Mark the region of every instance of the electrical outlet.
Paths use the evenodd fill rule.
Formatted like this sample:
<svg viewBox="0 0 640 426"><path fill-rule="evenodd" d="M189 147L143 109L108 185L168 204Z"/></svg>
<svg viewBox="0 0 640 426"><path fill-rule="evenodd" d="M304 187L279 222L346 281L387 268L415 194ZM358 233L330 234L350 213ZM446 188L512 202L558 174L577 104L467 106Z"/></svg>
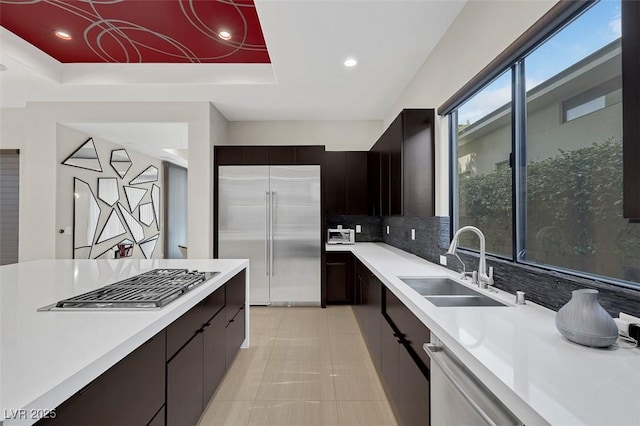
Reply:
<svg viewBox="0 0 640 426"><path fill-rule="evenodd" d="M388 226L386 226L386 234L389 234L390 230L390 227Z"/></svg>
<svg viewBox="0 0 640 426"><path fill-rule="evenodd" d="M447 259L446 255L440 255L440 264L444 266L447 266Z"/></svg>
<svg viewBox="0 0 640 426"><path fill-rule="evenodd" d="M411 240L415 240L416 236L416 234L415 229L411 229Z"/></svg>
<svg viewBox="0 0 640 426"><path fill-rule="evenodd" d="M361 225L356 225L356 227L355 232L357 233L361 233Z"/></svg>

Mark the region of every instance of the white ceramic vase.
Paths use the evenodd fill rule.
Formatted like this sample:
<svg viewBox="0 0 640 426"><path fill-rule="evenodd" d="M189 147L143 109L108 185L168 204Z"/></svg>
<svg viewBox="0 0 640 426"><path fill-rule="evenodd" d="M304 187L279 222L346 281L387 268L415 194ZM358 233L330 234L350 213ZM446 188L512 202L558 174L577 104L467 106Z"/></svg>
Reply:
<svg viewBox="0 0 640 426"><path fill-rule="evenodd" d="M556 319L556 326L560 333L569 340L582 345L593 347L607 347L615 343L618 337L618 329L613 319L605 309L598 303L598 291L593 289L580 289L572 292L572 299L557 312Z"/></svg>

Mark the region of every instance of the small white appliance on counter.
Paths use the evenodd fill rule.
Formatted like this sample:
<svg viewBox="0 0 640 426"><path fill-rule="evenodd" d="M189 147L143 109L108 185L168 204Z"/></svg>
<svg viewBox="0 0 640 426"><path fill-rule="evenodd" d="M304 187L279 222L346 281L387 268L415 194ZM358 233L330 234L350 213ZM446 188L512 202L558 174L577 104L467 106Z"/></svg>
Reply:
<svg viewBox="0 0 640 426"><path fill-rule="evenodd" d="M355 233L353 229L328 229L327 244L355 244Z"/></svg>

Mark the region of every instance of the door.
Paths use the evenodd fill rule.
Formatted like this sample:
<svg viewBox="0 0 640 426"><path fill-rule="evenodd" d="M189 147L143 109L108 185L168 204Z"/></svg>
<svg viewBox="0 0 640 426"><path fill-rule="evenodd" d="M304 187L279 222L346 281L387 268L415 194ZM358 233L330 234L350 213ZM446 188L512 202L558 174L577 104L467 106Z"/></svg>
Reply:
<svg viewBox="0 0 640 426"><path fill-rule="evenodd" d="M10 264L18 262L18 239L19 217L19 154L17 150L0 150L0 216L2 219L2 225L0 228L0 265Z"/></svg>
<svg viewBox="0 0 640 426"><path fill-rule="evenodd" d="M168 162L164 162L163 167L165 186L165 204L166 208L165 223L163 229L165 233L164 254L165 258L172 259L183 259L183 254L179 246L187 247L187 220L188 188L187 184L188 176L188 170L184 168Z"/></svg>
<svg viewBox="0 0 640 426"><path fill-rule="evenodd" d="M255 305L269 305L268 239L268 228L269 166L219 166L218 207L218 258L237 258L250 260L250 304Z"/></svg>
<svg viewBox="0 0 640 426"><path fill-rule="evenodd" d="M271 272L270 297L271 304L282 305L320 305L321 297L321 247L320 232L321 220L320 201L321 197L320 166L270 166L270 171L272 247L271 264L268 268Z"/></svg>

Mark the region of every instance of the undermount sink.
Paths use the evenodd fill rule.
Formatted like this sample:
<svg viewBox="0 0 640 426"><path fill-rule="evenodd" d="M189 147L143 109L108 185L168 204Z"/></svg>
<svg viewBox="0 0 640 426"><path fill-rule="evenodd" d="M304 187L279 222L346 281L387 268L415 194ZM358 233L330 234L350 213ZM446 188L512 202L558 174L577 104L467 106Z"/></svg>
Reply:
<svg viewBox="0 0 640 426"><path fill-rule="evenodd" d="M426 299L438 307L452 307L475 306L508 306L490 297L479 294L478 295L468 296L425 296Z"/></svg>
<svg viewBox="0 0 640 426"><path fill-rule="evenodd" d="M446 277L419 277L415 278L401 278L399 279L408 285L436 306L444 307L483 306L507 306L507 305L461 284L453 280Z"/></svg>

